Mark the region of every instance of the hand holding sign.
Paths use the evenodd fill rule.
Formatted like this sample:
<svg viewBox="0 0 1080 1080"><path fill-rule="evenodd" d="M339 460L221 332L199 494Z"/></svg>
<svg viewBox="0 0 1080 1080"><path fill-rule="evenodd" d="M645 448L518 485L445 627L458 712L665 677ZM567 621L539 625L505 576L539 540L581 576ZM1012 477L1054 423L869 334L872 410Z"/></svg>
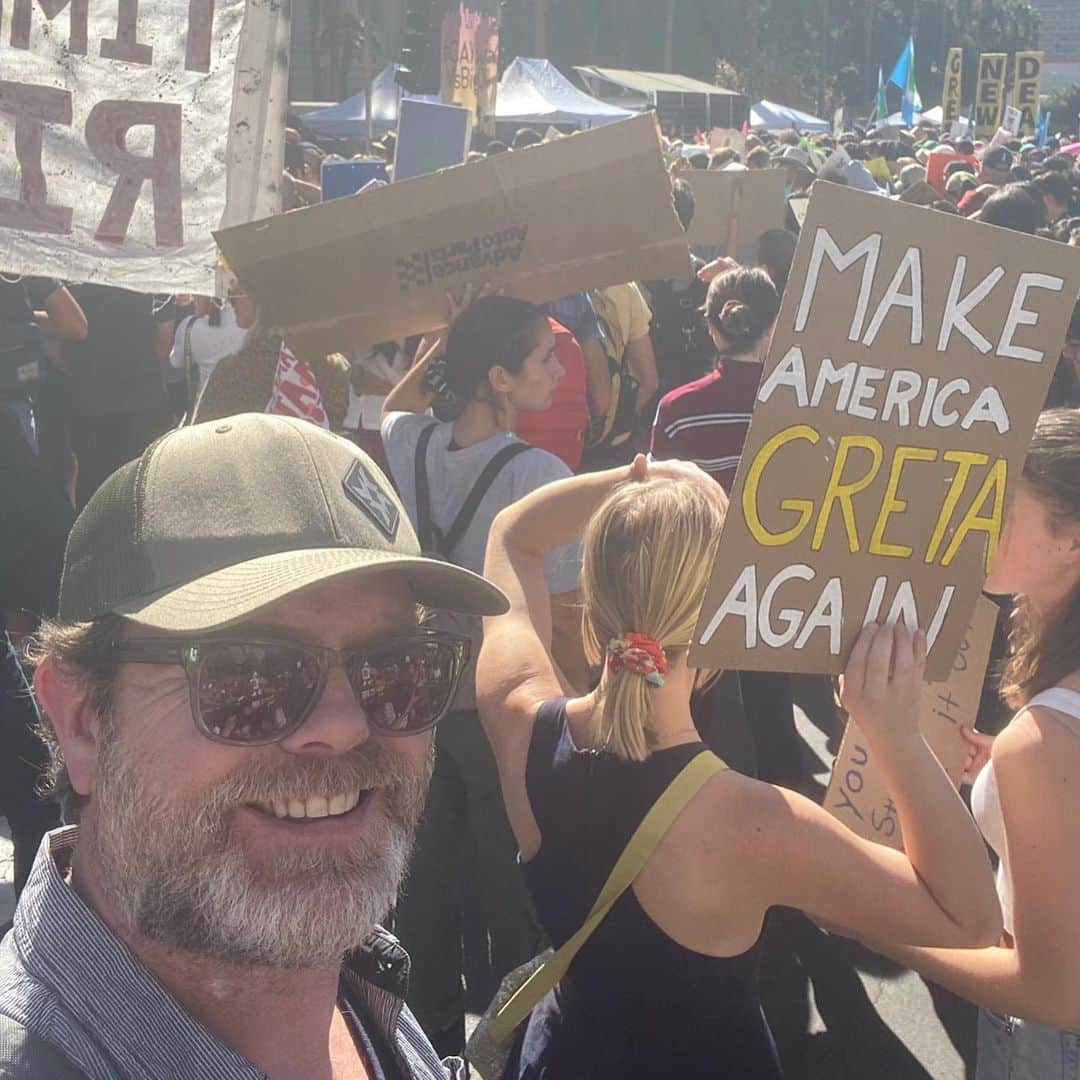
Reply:
<svg viewBox="0 0 1080 1080"><path fill-rule="evenodd" d="M912 630L902 624L890 627L870 623L864 627L852 650L845 672L841 677L841 702L852 717L856 718L875 744L904 741L919 735L918 706L925 674L926 656L926 634L920 630Z"/></svg>

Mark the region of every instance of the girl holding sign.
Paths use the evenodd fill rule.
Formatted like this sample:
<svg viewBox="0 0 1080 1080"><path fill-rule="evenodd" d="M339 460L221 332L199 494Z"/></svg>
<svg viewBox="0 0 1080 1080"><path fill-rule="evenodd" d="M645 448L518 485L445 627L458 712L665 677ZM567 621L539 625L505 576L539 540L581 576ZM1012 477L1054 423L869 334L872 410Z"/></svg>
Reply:
<svg viewBox="0 0 1080 1080"><path fill-rule="evenodd" d="M600 892L617 897L565 968L551 965L523 1006L503 1016L508 1028L538 1000L503 1076L628 1080L647 1077L776 1079L781 1072L756 991L756 952L766 910L775 905L798 907L857 934L961 948L988 944L1000 935L1000 915L988 859L978 830L919 731L917 717L925 660L925 635L903 628L866 627L851 655L843 688L845 706L866 730L875 760L882 759L908 844L906 854L863 840L800 794L727 771L700 740L691 718L690 696L702 673L688 665L688 651L727 506L722 489L694 465L676 461L649 463L640 455L631 466L547 484L499 514L489 536L484 574L509 596L509 613L486 621L476 680L481 718L497 759L503 794L526 880L545 928L564 962ZM584 622L587 646L605 669L597 691L571 699L551 652L552 620L544 557L583 533Z"/></svg>
<svg viewBox="0 0 1080 1080"><path fill-rule="evenodd" d="M1080 1075L1080 821L1080 409L1058 409L1042 413L985 588L991 594L1013 594L1017 600L1010 639L1011 653L1002 676L1002 696L1018 713L997 738L969 733L973 749L968 770L975 778L971 804L985 837L999 856L998 886L1006 931L998 946L975 951L885 947L880 949L980 1006L977 1080L1076 1080Z"/></svg>

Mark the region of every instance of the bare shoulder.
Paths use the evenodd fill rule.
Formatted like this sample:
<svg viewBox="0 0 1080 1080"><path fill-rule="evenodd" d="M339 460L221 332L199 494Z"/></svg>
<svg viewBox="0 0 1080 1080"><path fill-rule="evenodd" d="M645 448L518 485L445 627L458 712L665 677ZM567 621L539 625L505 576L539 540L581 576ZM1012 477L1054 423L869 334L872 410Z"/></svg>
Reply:
<svg viewBox="0 0 1080 1080"><path fill-rule="evenodd" d="M679 817L672 829L672 838L678 843L690 843L699 853L741 859L751 850L760 854L760 845L782 835L782 830L804 812L803 804L812 805L801 796L728 769L710 779Z"/></svg>
<svg viewBox="0 0 1080 1080"><path fill-rule="evenodd" d="M1080 734L1076 720L1045 706L1038 705L1021 709L993 743L992 758L997 766L1007 765L1013 762L1026 762L1033 766L1042 765L1059 770L1063 765L1080 767Z"/></svg>

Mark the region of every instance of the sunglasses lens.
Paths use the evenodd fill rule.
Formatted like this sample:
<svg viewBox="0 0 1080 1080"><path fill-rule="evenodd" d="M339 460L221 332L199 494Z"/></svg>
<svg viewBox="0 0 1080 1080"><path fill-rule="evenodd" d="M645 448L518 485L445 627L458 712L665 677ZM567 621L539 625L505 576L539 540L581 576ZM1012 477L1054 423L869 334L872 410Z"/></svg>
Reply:
<svg viewBox="0 0 1080 1080"><path fill-rule="evenodd" d="M406 734L425 730L438 721L449 707L456 685L460 666L458 649L452 644L434 638L398 643L387 648L354 657L350 677L357 699L367 714L372 726L386 733Z"/></svg>
<svg viewBox="0 0 1080 1080"><path fill-rule="evenodd" d="M223 644L208 647L204 655L199 677L199 701L202 723L207 732L215 738L241 744L265 743L283 737L296 728L311 704L320 683L320 671L316 657L300 648L286 644Z"/></svg>

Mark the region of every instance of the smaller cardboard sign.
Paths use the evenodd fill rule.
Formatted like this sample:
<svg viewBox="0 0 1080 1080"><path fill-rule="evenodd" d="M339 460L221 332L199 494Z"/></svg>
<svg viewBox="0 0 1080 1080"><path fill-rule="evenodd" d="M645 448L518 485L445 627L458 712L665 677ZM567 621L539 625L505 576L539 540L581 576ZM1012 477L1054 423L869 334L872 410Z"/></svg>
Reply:
<svg viewBox="0 0 1080 1080"><path fill-rule="evenodd" d="M687 236L690 245L718 247L716 254L734 258L743 263L751 264L755 258L758 239L766 230L784 227L786 214L785 197L785 171L778 169L742 171L692 170L680 175L691 185L695 200L695 211Z"/></svg>
<svg viewBox="0 0 1080 1080"><path fill-rule="evenodd" d="M344 161L323 161L321 168L321 184L323 202L357 193L373 180L379 180L386 182L389 178L385 162L380 159L367 159Z"/></svg>
<svg viewBox="0 0 1080 1080"><path fill-rule="evenodd" d="M1015 136L1019 135L1020 130L1023 117L1021 110L1011 105L1006 105L1004 111L1004 116L1002 127L1012 135Z"/></svg>
<svg viewBox="0 0 1080 1080"><path fill-rule="evenodd" d="M949 131L949 138L954 141L960 139L968 138L971 125L969 121L961 119L953 122Z"/></svg>
<svg viewBox="0 0 1080 1080"><path fill-rule="evenodd" d="M955 786L959 787L967 754L967 745L961 734L961 727L973 727L977 715L998 615L997 605L982 596L945 681L924 684L919 719L922 735ZM830 813L863 838L902 850L903 842L896 807L875 763L870 743L854 720L849 720L834 767L823 805Z"/></svg>
<svg viewBox="0 0 1080 1080"><path fill-rule="evenodd" d="M466 159L471 139L473 116L471 110L465 107L407 98L401 100L394 163L393 182L399 182L462 164Z"/></svg>
<svg viewBox="0 0 1080 1080"><path fill-rule="evenodd" d="M741 159L745 155L746 137L740 130L734 129L715 127L709 132L709 148L713 152L726 148L730 148L736 151Z"/></svg>
<svg viewBox="0 0 1080 1080"><path fill-rule="evenodd" d="M1013 106L1020 111L1021 115L1016 134L1029 135L1035 134L1038 117L1042 73L1045 55L1043 51L1026 51L1017 53L1015 57L1013 95Z"/></svg>
<svg viewBox="0 0 1080 1080"><path fill-rule="evenodd" d="M942 127L948 127L959 121L962 99L962 83L963 51L962 47L953 47L948 50L943 86L942 101Z"/></svg>
<svg viewBox="0 0 1080 1080"><path fill-rule="evenodd" d="M988 138L998 129L1004 104L1004 86L1008 55L1004 53L980 53L974 118L977 138Z"/></svg>
<svg viewBox="0 0 1080 1080"><path fill-rule="evenodd" d="M448 293L459 296L467 284L479 289L486 282L510 295L540 303L577 291L640 279L689 277L690 261L685 235L677 218L653 118L644 115L510 154L500 154L486 160L217 232L216 238L225 259L267 318L281 331L318 333L328 352L391 340L445 326Z"/></svg>
<svg viewBox="0 0 1080 1080"><path fill-rule="evenodd" d="M463 3L451 6L444 17L442 31L441 94L444 103L464 106L471 111L477 129L490 136L495 135L495 111L498 82L499 54L499 22L497 14L473 10Z"/></svg>
<svg viewBox="0 0 1080 1080"><path fill-rule="evenodd" d="M946 186L945 171L954 161L965 161L973 166L973 174L978 172L978 160L975 156L963 154L957 152L935 151L930 154L927 161L927 167L926 181L941 195L946 196Z"/></svg>

